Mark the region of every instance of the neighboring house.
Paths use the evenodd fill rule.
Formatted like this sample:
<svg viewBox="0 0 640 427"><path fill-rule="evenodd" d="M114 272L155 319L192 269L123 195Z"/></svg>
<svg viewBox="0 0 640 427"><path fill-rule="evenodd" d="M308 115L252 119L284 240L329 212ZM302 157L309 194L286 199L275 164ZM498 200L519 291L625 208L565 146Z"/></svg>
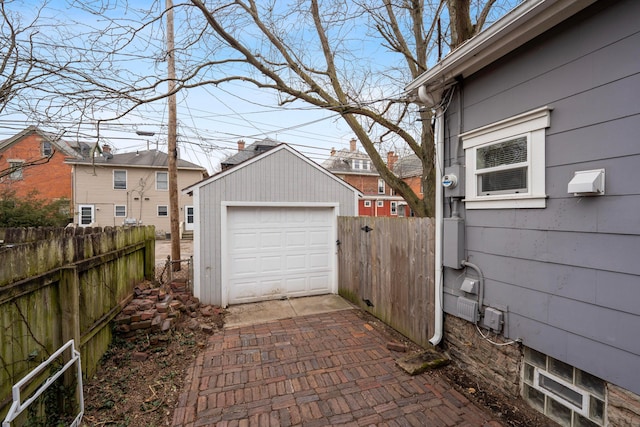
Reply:
<svg viewBox="0 0 640 427"><path fill-rule="evenodd" d="M195 207L194 258L194 293L205 304L227 305L271 299L331 293L337 293L337 216L356 216L359 191L333 175L286 144L280 144L183 190L183 194L192 194Z"/></svg>
<svg viewBox="0 0 640 427"><path fill-rule="evenodd" d="M358 215L363 216L388 217L393 216L408 216L410 211L406 203L402 197L393 194L393 190L383 180L367 154L357 150L357 139L351 139L349 151L345 149L337 151L332 149L330 157L322 163L323 167L359 190L363 193L363 197L359 200ZM387 158L388 165L393 169L393 163L399 158L393 152L389 152Z"/></svg>
<svg viewBox="0 0 640 427"><path fill-rule="evenodd" d="M25 197L34 190L38 192L38 197L44 200L55 201L63 198L69 200L72 204L71 166L65 163L65 157L81 158L81 150L79 146L73 146L54 135L43 131L34 126L30 126L21 132L10 138L0 142L0 190L14 190L17 197ZM89 153L86 147L85 154Z"/></svg>
<svg viewBox="0 0 640 427"><path fill-rule="evenodd" d="M112 154L109 146L105 145L101 156L91 158L67 160L72 169L74 207L74 223L80 226L115 226L140 224L156 226L156 234L163 236L170 232L168 158L166 153L156 150L141 151L117 154ZM178 185L179 189L199 181L206 176L206 169L197 165L178 158L177 165ZM193 206L191 198L185 195L179 194L179 220L181 224L181 232L193 230Z"/></svg>
<svg viewBox="0 0 640 427"><path fill-rule="evenodd" d="M423 197L423 187L422 176L423 170L421 160L414 154L409 154L399 157L393 164L392 171L400 178L409 185L413 192L421 198Z"/></svg>
<svg viewBox="0 0 640 427"><path fill-rule="evenodd" d="M436 248L436 266L443 264L445 337L458 333L448 325L478 324L505 339L520 342L524 352L505 353L485 362L489 375L504 374L508 383L518 384L526 401L564 426L640 425L640 142L640 3L636 0L604 1L528 0L452 53L406 87L425 107L438 109L438 164L444 164L443 215L435 220L445 228ZM473 346L455 348L469 360L483 354ZM508 372L503 367L508 364L515 368Z"/></svg>
<svg viewBox="0 0 640 427"><path fill-rule="evenodd" d="M265 139L260 141L257 141L245 147L245 142L241 140L237 142L238 148L238 152L221 161L221 170L223 171L235 166L255 156L271 149L282 143L268 138Z"/></svg>

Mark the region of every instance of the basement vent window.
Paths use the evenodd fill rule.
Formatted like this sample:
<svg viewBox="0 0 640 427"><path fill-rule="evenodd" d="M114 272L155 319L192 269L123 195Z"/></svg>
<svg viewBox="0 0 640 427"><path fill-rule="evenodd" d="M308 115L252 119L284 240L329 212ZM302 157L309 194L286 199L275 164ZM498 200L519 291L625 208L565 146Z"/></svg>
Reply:
<svg viewBox="0 0 640 427"><path fill-rule="evenodd" d="M571 427L596 426L604 426L605 400L605 385L604 381L581 370L530 348L525 348L525 359L522 373L523 377L523 397L530 405L563 426Z"/></svg>

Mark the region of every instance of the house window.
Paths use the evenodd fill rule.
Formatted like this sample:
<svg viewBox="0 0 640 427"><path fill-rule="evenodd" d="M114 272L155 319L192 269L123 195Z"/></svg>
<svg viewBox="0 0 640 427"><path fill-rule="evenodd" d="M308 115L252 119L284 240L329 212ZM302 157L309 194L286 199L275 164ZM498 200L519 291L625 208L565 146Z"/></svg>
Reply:
<svg viewBox="0 0 640 427"><path fill-rule="evenodd" d="M384 207L384 201L380 200L378 200L377 203L377 207Z"/></svg>
<svg viewBox="0 0 640 427"><path fill-rule="evenodd" d="M94 205L79 205L78 222L79 226L88 226L92 224L95 220L95 210Z"/></svg>
<svg viewBox="0 0 640 427"><path fill-rule="evenodd" d="M10 168L9 179L12 180L22 180L23 178L23 167L24 161L20 160L9 160L9 170Z"/></svg>
<svg viewBox="0 0 640 427"><path fill-rule="evenodd" d="M368 160L363 160L362 163L362 169L365 170L370 170L370 161Z"/></svg>
<svg viewBox="0 0 640 427"><path fill-rule="evenodd" d="M461 134L465 151L466 181L466 190L465 205L467 209L504 208L546 208L545 177L545 129L550 126L550 109L545 107Z"/></svg>
<svg viewBox="0 0 640 427"><path fill-rule="evenodd" d="M366 200L365 202L364 200L364 207L371 207L371 202L370 200Z"/></svg>
<svg viewBox="0 0 640 427"><path fill-rule="evenodd" d="M115 205L114 212L115 210L115 217L126 217L126 205Z"/></svg>
<svg viewBox="0 0 640 427"><path fill-rule="evenodd" d="M361 169L361 160L354 159L352 162L352 165L353 169L357 170Z"/></svg>
<svg viewBox="0 0 640 427"><path fill-rule="evenodd" d="M168 172L156 172L156 190L168 190Z"/></svg>
<svg viewBox="0 0 640 427"><path fill-rule="evenodd" d="M42 155L47 157L52 155L53 151L53 149L51 143L47 141L44 141L42 144Z"/></svg>
<svg viewBox="0 0 640 427"><path fill-rule="evenodd" d="M397 210L397 202L393 201L391 202L390 203L390 214L393 215L397 215L398 211Z"/></svg>
<svg viewBox="0 0 640 427"><path fill-rule="evenodd" d="M168 215L168 207L165 205L158 205L157 208L157 215L160 217L167 217Z"/></svg>
<svg viewBox="0 0 640 427"><path fill-rule="evenodd" d="M127 189L127 171L125 170L114 170L113 175L114 185L113 189Z"/></svg>
<svg viewBox="0 0 640 427"><path fill-rule="evenodd" d="M383 179L378 179L378 194L384 194L385 192L385 183Z"/></svg>
<svg viewBox="0 0 640 427"><path fill-rule="evenodd" d="M524 399L537 410L545 414L562 425L574 427L583 426L603 426L604 422L606 401L605 396L605 384L603 380L561 361L526 347L522 375L523 386L522 391Z"/></svg>

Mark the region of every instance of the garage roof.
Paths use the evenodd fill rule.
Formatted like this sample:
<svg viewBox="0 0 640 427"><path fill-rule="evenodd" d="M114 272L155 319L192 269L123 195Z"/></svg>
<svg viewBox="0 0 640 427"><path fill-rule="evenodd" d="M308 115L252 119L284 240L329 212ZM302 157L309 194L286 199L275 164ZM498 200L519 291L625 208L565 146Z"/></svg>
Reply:
<svg viewBox="0 0 640 427"><path fill-rule="evenodd" d="M306 163L342 185L354 191L360 198L364 194L357 189L309 159L285 143L281 143L281 144L272 149L269 150L250 158L235 166L225 170L183 189L183 194L188 194L199 188L209 184L226 176L233 173L242 168L248 167L253 164L268 156L270 156L283 150L287 151L300 159Z"/></svg>

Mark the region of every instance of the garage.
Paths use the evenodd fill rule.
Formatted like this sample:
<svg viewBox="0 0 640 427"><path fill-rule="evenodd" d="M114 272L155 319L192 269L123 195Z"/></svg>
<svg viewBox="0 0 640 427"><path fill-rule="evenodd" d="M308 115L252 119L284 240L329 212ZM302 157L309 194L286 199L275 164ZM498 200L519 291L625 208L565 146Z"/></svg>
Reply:
<svg viewBox="0 0 640 427"><path fill-rule="evenodd" d="M233 157L225 163L225 169L182 191L193 196L194 221L193 291L202 303L225 306L264 300L334 293L338 291L338 272L337 217L358 215L358 199L363 196L358 190L286 144L273 145L274 141L259 141L248 146L239 145L236 162Z"/></svg>
<svg viewBox="0 0 640 427"><path fill-rule="evenodd" d="M235 304L287 297L296 297L329 293L334 291L335 271L335 213L333 207L319 207L229 206L227 210L227 246L222 252L227 259L223 261L223 273L226 269L226 277L223 281L229 304Z"/></svg>

